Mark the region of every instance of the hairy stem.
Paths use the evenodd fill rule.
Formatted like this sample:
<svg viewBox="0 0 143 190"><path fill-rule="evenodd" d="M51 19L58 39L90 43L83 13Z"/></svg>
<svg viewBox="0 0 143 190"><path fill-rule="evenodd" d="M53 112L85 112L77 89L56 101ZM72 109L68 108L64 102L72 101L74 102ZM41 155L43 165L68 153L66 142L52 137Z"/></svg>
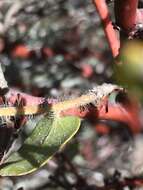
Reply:
<svg viewBox="0 0 143 190"><path fill-rule="evenodd" d="M83 95L83 96L70 100L68 100L54 104L51 106L50 104L44 105L31 105L27 106L11 107L6 107L0 108L0 116L10 116L27 115L40 114L47 113L49 109L55 113L61 113L59 112L67 110L71 108L75 108L86 105L87 104L94 101L95 99L95 95Z"/></svg>
<svg viewBox="0 0 143 190"><path fill-rule="evenodd" d="M41 103L43 104L32 105L9 107L1 107L0 110L0 116L11 116L28 115L39 114L48 113L48 111L52 111L56 114L58 114L63 111L74 108L78 108L78 107L86 105L90 103L94 103L95 106L98 106L105 97L109 95L112 91L116 90L120 90L122 88L117 87L116 85L109 84L105 84L96 87L90 91L85 95L72 99L66 100L61 102L53 103L49 103L50 101L45 104L45 102ZM27 97L30 98L30 97L31 96Z"/></svg>

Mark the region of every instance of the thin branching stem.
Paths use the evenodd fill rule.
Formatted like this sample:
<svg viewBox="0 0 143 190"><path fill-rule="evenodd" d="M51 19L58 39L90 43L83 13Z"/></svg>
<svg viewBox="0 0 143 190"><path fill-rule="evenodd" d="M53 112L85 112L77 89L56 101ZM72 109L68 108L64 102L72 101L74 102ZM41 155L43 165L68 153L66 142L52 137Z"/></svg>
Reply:
<svg viewBox="0 0 143 190"><path fill-rule="evenodd" d="M26 115L30 115L48 113L49 110L50 111L54 112L55 114L59 114L63 111L74 108L79 108L80 106L84 106L88 104L92 103L96 106L100 105L101 101L113 91L115 90L122 89L117 86L118 85L106 84L106 83L104 84L96 87L91 90L86 94L79 97L52 104L48 103L46 104L44 103L40 105L33 105L9 107L1 107L0 110L0 116L11 116Z"/></svg>
<svg viewBox="0 0 143 190"><path fill-rule="evenodd" d="M110 47L113 57L116 57L118 54L119 48L120 46L119 41L117 37L117 35L113 27L110 17L109 11L106 3L105 0L93 0L93 4L94 4L97 10L103 24L104 30L105 33L108 41L108 43Z"/></svg>

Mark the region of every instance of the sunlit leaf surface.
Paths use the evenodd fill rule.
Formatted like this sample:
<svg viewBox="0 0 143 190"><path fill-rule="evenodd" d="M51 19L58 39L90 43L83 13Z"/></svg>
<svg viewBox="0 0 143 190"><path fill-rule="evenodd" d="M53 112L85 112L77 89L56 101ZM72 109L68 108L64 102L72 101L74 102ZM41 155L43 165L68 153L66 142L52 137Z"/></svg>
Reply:
<svg viewBox="0 0 143 190"><path fill-rule="evenodd" d="M34 171L45 164L60 148L64 145L75 135L78 130L80 126L80 119L77 117L69 116L65 116L67 117L59 117L54 119L45 117L41 119L32 133L25 141L23 145L19 150L19 151L14 153L9 156L5 163L1 165L0 170L0 175L3 176L15 176L22 175L30 173Z"/></svg>

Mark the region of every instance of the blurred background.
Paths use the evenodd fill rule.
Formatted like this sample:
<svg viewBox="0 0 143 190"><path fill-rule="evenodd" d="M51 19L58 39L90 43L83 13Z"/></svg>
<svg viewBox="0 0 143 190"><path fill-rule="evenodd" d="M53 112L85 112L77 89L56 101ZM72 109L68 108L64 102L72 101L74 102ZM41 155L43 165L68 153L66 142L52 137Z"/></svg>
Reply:
<svg viewBox="0 0 143 190"><path fill-rule="evenodd" d="M62 99L66 99L71 96L75 97L91 89L96 85L106 82L115 83L112 77L113 71L113 59L105 37L104 32L99 17L91 0L23 0L0 0L0 59L6 79L10 87L35 96L50 97ZM115 174L112 182L116 182L116 178L122 176L132 176L128 170L129 164L123 168L121 173L117 171L123 164L123 160L119 159L129 147L132 143L132 136L127 128L123 126L122 135L119 131L113 136L108 136L104 127L105 135L100 135L96 133L95 127L95 123L84 121L82 129L71 142L66 147L62 152L58 154L45 166L32 174L21 177L0 178L0 190L63 190L61 189L75 190L95 189L104 186L105 180L108 184L108 176ZM127 125L123 123L114 123L111 121L108 125L116 126ZM112 17L113 11L113 1L108 3ZM129 143L120 146L124 141ZM113 101L115 96L110 99ZM142 0L139 5L142 6ZM128 159L125 156L124 160ZM114 168L114 161L116 163Z"/></svg>

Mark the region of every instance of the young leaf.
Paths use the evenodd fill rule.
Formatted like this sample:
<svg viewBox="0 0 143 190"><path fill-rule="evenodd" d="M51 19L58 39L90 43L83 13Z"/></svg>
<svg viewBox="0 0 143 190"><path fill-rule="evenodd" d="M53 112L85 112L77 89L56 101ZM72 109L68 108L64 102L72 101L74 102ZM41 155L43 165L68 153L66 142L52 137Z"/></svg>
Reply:
<svg viewBox="0 0 143 190"><path fill-rule="evenodd" d="M23 145L18 151L10 155L0 167L0 175L3 176L15 176L24 175L30 173L34 171L45 164L46 164L49 159L64 145L75 135L78 130L80 126L80 119L77 117L71 116L68 116L64 117L58 117L53 119L51 118L45 117L39 121L39 122L35 128L32 133L25 141Z"/></svg>

